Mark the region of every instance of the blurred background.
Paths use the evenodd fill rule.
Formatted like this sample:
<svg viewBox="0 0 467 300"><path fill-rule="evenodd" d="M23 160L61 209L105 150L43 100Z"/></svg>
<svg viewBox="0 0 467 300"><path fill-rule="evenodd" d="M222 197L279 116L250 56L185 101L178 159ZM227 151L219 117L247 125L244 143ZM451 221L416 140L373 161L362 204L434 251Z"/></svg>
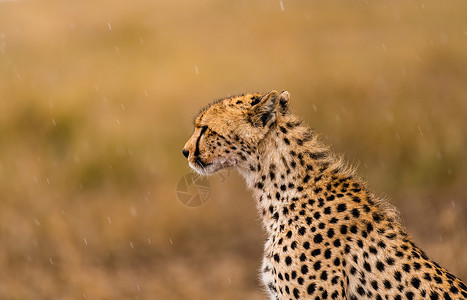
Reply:
<svg viewBox="0 0 467 300"><path fill-rule="evenodd" d="M296 0L200 1L45 1L0 1L0 299L265 299L258 278L264 235L253 199L237 172L225 172L209 178L210 188L208 202L197 208L186 207L176 198L177 181L191 171L180 151L192 132L192 121L200 107L216 99L248 91L288 90L291 94L291 107L322 135L324 141L346 157L376 193L396 205L415 241L428 255L460 277L467 280L467 200L466 191L467 169L467 1L300 1Z"/></svg>

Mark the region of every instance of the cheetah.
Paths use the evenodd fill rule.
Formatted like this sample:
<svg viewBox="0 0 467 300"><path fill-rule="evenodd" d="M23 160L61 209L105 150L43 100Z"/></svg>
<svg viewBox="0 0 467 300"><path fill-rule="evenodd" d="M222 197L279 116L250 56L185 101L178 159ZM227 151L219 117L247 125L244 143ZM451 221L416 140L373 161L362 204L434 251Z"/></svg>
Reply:
<svg viewBox="0 0 467 300"><path fill-rule="evenodd" d="M265 94L250 93L218 100L201 110L194 122L194 132L182 150L192 169L201 175L207 175L228 167L237 169L253 192L267 237L261 269L262 282L271 299L467 299L467 289L466 284L429 258L414 243L400 222L396 210L369 190L364 182L356 177L353 170L344 163L342 159L321 142L316 133L307 127L289 108L289 92L271 91Z"/></svg>

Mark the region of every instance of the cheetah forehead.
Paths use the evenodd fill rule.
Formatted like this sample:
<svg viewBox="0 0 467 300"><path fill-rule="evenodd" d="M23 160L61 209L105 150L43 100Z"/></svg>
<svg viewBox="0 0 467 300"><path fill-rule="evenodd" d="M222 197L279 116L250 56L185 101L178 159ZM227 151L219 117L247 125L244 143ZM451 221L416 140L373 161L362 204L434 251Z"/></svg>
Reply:
<svg viewBox="0 0 467 300"><path fill-rule="evenodd" d="M205 117L214 116L218 117L222 115L227 116L231 114L239 113L244 112L249 109L253 106L258 103L263 95L262 93L257 92L255 93L246 93L242 94L219 99L213 102L202 108L194 119L194 124L196 128L202 126L202 122Z"/></svg>

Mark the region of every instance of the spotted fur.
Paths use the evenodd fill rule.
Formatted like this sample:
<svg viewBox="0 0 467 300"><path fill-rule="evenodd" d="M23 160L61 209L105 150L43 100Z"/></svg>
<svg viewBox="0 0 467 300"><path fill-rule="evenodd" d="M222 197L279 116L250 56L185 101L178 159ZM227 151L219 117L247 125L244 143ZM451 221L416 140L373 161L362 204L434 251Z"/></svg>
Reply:
<svg viewBox="0 0 467 300"><path fill-rule="evenodd" d="M289 93L272 91L266 94L246 94L220 100L202 109L194 123L195 128L183 151L193 169L200 174L210 174L227 167L236 168L245 179L253 194L267 234L261 271L264 285L272 299L467 299L467 287L462 281L430 259L414 243L398 220L396 211L372 193L336 155L320 142L315 133L289 110Z"/></svg>

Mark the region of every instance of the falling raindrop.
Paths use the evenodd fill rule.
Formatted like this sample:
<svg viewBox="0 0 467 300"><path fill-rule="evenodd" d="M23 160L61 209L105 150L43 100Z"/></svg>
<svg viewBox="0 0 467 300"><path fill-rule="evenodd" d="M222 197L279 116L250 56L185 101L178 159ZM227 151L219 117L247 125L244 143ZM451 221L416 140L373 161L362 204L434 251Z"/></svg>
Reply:
<svg viewBox="0 0 467 300"><path fill-rule="evenodd" d="M88 244L87 239L85 238L83 238L84 242L87 247Z"/></svg>
<svg viewBox="0 0 467 300"><path fill-rule="evenodd" d="M56 126L56 122L54 118L52 118L52 121L51 119L53 126Z"/></svg>
<svg viewBox="0 0 467 300"><path fill-rule="evenodd" d="M149 244L152 244L151 239L148 237L147 239Z"/></svg>
<svg viewBox="0 0 467 300"><path fill-rule="evenodd" d="M112 29L110 22L107 23L109 30L113 30Z"/></svg>
<svg viewBox="0 0 467 300"><path fill-rule="evenodd" d="M108 215L107 219L109 224L113 224L112 223L111 219Z"/></svg>
<svg viewBox="0 0 467 300"><path fill-rule="evenodd" d="M195 65L194 68L196 75L199 75L199 70L197 65Z"/></svg>
<svg viewBox="0 0 467 300"><path fill-rule="evenodd" d="M173 242L171 238L169 238L169 241L172 246L173 244Z"/></svg>
<svg viewBox="0 0 467 300"><path fill-rule="evenodd" d="M279 2L281 11L284 11L284 6L283 1L280 0Z"/></svg>
<svg viewBox="0 0 467 300"><path fill-rule="evenodd" d="M138 216L137 215L137 212L135 207L133 205L130 209L130 214L134 217Z"/></svg>
<svg viewBox="0 0 467 300"><path fill-rule="evenodd" d="M133 250L134 249L134 245L132 241L130 241L130 246Z"/></svg>

